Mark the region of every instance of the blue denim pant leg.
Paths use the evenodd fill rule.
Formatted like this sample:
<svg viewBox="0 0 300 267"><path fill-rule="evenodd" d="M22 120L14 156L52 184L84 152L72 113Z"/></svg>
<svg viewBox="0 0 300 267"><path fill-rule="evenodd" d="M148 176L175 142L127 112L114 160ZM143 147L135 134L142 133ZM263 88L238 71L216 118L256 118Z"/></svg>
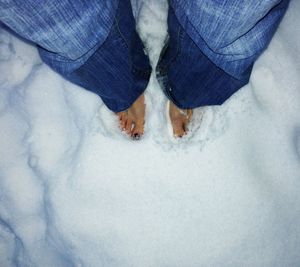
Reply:
<svg viewBox="0 0 300 267"><path fill-rule="evenodd" d="M189 1L171 0L168 19L169 29L169 37L163 50L156 70L158 79L167 97L181 108L194 108L209 105L219 105L223 103L233 94L243 86L248 83L254 62L268 45L287 7L289 1L274 1L271 6L269 0L269 9L257 2L258 7L265 8L264 12L246 12L243 16L237 10L234 17L227 16L223 5L220 9L224 17L217 13L207 11L209 5L214 6L218 2L206 2L202 7L201 1L193 0ZM236 32L237 26L231 30L234 23L243 24L243 20L248 22ZM199 8L199 10L184 10L185 5ZM232 0L225 3L240 5L238 1ZM190 4L198 2L200 6ZM197 20L201 20L201 24L196 24ZM262 17L253 16L258 14ZM200 15L195 18L195 14ZM218 24L216 28L213 24Z"/></svg>
<svg viewBox="0 0 300 267"><path fill-rule="evenodd" d="M151 69L148 58L144 53L143 45L135 29L135 22L132 12L130 0L113 0L109 1L91 0L83 0L74 2L65 0L55 0L51 1L45 0L37 1L29 0L25 2L18 0L9 0L4 3L0 3L0 20L24 38L37 44L41 57L45 63L68 80L93 92L100 96L109 109L115 112L127 109L145 89L149 80Z"/></svg>
<svg viewBox="0 0 300 267"><path fill-rule="evenodd" d="M147 86L151 73L151 67L148 58L145 54L142 42L135 29L135 21L132 12L131 5L129 0L121 0L118 9L113 25L109 34L102 46L97 49L81 67L71 72L64 75L67 79L99 95L108 108L115 112L123 111L130 107L135 100L143 93Z"/></svg>
<svg viewBox="0 0 300 267"><path fill-rule="evenodd" d="M199 48L182 27L179 23L172 8L170 8L168 20L169 26L169 37L163 50L156 71L158 80L166 96L177 106L184 109L189 108L195 108L208 105L217 105L221 104L237 90L247 83L250 70L245 71L245 76L240 79L236 79L225 72L214 64Z"/></svg>

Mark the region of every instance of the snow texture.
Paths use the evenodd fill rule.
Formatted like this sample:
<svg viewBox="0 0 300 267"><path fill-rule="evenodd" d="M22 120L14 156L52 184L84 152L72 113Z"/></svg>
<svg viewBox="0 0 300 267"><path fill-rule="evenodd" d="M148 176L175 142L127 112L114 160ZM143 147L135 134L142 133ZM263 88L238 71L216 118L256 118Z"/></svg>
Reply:
<svg viewBox="0 0 300 267"><path fill-rule="evenodd" d="M119 131L116 116L106 109L99 97L66 81L40 61L36 48L14 36L6 29L0 28L0 266L26 266L51 267L72 266L147 267L238 266L265 267L300 266L300 34L300 0L293 0L287 13L270 46L255 65L250 84L241 89L222 106L201 108L196 111L190 134L182 140L176 142L168 133L165 114L166 100L153 76L146 93L147 102L146 135L139 141L132 141ZM151 62L155 67L166 33L167 0L134 0L133 5L138 24L138 29L147 48Z"/></svg>

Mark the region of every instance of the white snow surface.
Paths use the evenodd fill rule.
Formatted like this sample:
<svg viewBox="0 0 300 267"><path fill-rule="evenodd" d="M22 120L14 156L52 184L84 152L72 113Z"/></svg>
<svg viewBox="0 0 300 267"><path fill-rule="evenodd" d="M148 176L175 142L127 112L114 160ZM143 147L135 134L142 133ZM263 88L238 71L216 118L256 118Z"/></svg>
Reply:
<svg viewBox="0 0 300 267"><path fill-rule="evenodd" d="M166 99L153 76L146 92L147 103L146 134L140 141L132 141L119 131L115 115L106 108L98 96L66 81L41 62L35 47L19 39L3 28L0 32L0 266L33 266L46 267L75 266L143 267L238 266L265 267L300 266L300 15L300 0L293 0L285 17L269 47L255 65L250 84L241 89L222 106L207 107L196 110L190 134L182 140L176 142L168 133L165 114ZM134 0L133 5L138 24L138 29L147 48L151 62L155 67L166 33L167 0Z"/></svg>

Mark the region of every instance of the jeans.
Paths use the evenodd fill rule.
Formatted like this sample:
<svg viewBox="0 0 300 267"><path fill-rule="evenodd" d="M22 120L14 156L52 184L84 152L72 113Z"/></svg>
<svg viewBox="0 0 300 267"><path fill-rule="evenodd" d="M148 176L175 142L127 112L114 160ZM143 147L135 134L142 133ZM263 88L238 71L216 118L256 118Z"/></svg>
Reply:
<svg viewBox="0 0 300 267"><path fill-rule="evenodd" d="M195 0L191 1L179 0L170 0L170 6L168 19L169 37L163 50L156 71L158 79L167 97L180 108L194 108L209 105L221 105L235 92L248 83L254 62L267 47L271 40L288 6L289 0L273 0L259 1L255 0L205 1Z"/></svg>
<svg viewBox="0 0 300 267"><path fill-rule="evenodd" d="M142 43L135 29L135 22L132 12L130 0L80 0L76 1L64 0L0 0L0 21L24 38L36 44L43 61L68 80L99 95L108 108L115 112L126 110L146 89L151 73L151 67ZM169 36L161 55L156 71L157 77L167 97L180 108L195 108L200 106L221 104L248 82L254 62L268 45L277 27L287 8L289 0L267 0L263 1L253 0L206 1L198 0L169 0L170 7L168 16Z"/></svg>

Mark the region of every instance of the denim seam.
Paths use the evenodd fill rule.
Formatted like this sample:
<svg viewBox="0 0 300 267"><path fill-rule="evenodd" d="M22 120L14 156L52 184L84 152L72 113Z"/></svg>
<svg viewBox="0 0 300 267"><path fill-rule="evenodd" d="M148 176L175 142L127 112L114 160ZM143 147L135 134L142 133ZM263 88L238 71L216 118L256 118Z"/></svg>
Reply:
<svg viewBox="0 0 300 267"><path fill-rule="evenodd" d="M125 45L126 45L126 47L129 51L129 44L127 42L125 37L122 33L119 26L119 22L118 22L117 18L115 18L115 22L117 31Z"/></svg>
<svg viewBox="0 0 300 267"><path fill-rule="evenodd" d="M171 64L177 61L178 58L181 54L182 50L182 42L184 33L180 26L177 34L177 44L178 44L177 48L176 55L170 59L170 61L165 64L164 65L159 67L162 72L163 73L165 74L170 67ZM168 41L169 43L169 40Z"/></svg>
<svg viewBox="0 0 300 267"><path fill-rule="evenodd" d="M168 75L168 71L172 63L176 62L181 54L182 54L182 42L184 34L184 32L180 24L178 24L179 26L177 36L177 45L178 43L176 54L171 60L162 66L161 67L158 61L157 68L157 74L161 80L163 78L166 83L171 89L171 86L170 81ZM160 83L162 89L164 93L170 101L172 101L176 106L180 107L180 104L175 100L170 91L169 88L166 88L165 83ZM162 51L162 58L163 60L163 56L165 51ZM168 47L168 42L166 45L166 50ZM175 13L174 11L174 15L175 17Z"/></svg>
<svg viewBox="0 0 300 267"><path fill-rule="evenodd" d="M131 61L132 72L136 73L140 75L145 78L148 78L151 73L151 71L146 71L142 70L136 66ZM116 28L118 33L126 47L128 51L128 52L130 56L130 47L128 43L127 42L125 37L121 31L120 26L119 28L119 23L117 19L115 19ZM133 37L135 36L131 36L131 39L135 38ZM136 34L135 31L134 33Z"/></svg>
<svg viewBox="0 0 300 267"><path fill-rule="evenodd" d="M132 68L131 72L134 74L136 74L146 79L149 79L151 74L151 73L150 69L149 71L145 71L138 68L133 65L132 64Z"/></svg>

